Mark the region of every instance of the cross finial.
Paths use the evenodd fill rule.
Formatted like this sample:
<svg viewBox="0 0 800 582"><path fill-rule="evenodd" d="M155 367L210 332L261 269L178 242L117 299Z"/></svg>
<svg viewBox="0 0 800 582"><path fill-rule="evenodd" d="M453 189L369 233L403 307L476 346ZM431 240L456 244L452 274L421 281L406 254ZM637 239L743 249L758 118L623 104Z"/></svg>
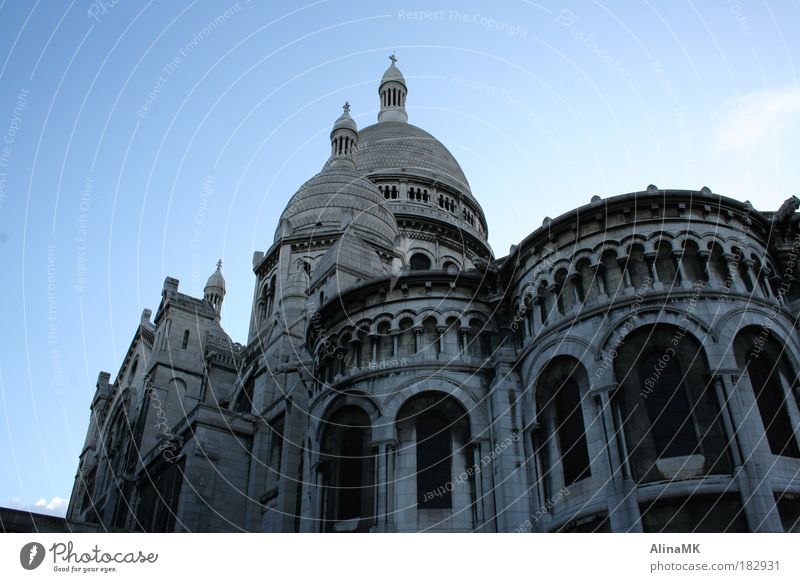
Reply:
<svg viewBox="0 0 800 582"><path fill-rule="evenodd" d="M217 263L217 270L220 271L221 271L222 265L222 259L219 259Z"/></svg>
<svg viewBox="0 0 800 582"><path fill-rule="evenodd" d="M396 63L397 59L394 52L389 56L390 61L392 62L392 66Z"/></svg>
<svg viewBox="0 0 800 582"><path fill-rule="evenodd" d="M349 114L350 108L350 106L349 102L346 101L343 107L343 110L344 112Z"/></svg>

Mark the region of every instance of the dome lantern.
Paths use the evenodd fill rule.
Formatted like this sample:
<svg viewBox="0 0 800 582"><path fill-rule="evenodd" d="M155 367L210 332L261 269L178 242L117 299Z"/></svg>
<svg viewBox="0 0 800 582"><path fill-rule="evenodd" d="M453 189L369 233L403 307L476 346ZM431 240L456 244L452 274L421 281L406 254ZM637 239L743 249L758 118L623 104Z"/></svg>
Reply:
<svg viewBox="0 0 800 582"><path fill-rule="evenodd" d="M407 89L404 77L395 64L397 59L393 53L390 57L391 64L384 74L379 87L379 93L381 101L381 106L378 118L379 122L387 121L408 122L408 117L405 108Z"/></svg>
<svg viewBox="0 0 800 582"><path fill-rule="evenodd" d="M356 123L349 114L350 106L348 102L345 102L342 115L336 121L331 132L331 160L332 165L337 166L343 165L351 168L355 168L355 151L358 141L358 131Z"/></svg>

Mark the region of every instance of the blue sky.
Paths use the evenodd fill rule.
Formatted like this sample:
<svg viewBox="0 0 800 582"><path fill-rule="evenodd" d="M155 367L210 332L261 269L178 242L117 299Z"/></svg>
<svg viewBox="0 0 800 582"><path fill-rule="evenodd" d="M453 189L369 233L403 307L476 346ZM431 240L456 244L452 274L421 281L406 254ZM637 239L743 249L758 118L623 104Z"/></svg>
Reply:
<svg viewBox="0 0 800 582"><path fill-rule="evenodd" d="M128 0L0 1L0 263L4 272L0 297L0 504L63 513L84 438L98 370L117 371L143 308L156 309L165 275L177 277L182 291L199 295L218 258L223 258L228 290L222 322L234 339L245 342L253 288L252 253L269 247L280 212L299 185L319 170L328 155L328 133L346 99L359 126L375 123L378 108L377 85L393 50L407 81L409 121L439 137L459 160L488 218L491 245L498 257L543 222L591 199L645 189L650 183L669 188L711 189L772 211L797 190L800 102L798 72L800 4L718 0L702 2L347 2L135 2Z"/></svg>

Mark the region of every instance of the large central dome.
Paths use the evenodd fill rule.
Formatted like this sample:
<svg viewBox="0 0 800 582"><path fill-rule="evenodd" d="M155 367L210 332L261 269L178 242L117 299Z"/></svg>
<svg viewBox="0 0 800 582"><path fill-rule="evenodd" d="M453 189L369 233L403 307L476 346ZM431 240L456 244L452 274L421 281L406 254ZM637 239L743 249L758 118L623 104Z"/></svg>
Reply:
<svg viewBox="0 0 800 582"><path fill-rule="evenodd" d="M446 182L471 198L470 187L461 167L447 148L433 136L420 128L406 122L383 121L362 129L359 133L359 151L356 159L358 170L369 176L378 173L406 173Z"/></svg>
<svg viewBox="0 0 800 582"><path fill-rule="evenodd" d="M456 159L444 145L427 131L409 123L405 106L408 91L404 77L395 64L397 58L391 55L391 64L382 77L378 91L380 98L380 109L377 123L361 130L358 135L358 146L355 157L356 169L376 184L394 212L399 215L412 216L424 221L431 218L448 223L477 235L485 244L487 231L483 210L473 195L465 174Z"/></svg>

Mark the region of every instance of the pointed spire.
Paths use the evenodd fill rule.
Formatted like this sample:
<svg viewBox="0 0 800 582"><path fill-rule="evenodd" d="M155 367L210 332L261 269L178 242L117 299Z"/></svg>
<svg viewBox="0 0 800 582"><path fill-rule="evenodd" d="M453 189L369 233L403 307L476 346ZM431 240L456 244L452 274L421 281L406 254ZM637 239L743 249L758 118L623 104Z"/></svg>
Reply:
<svg viewBox="0 0 800 582"><path fill-rule="evenodd" d="M211 303L219 317L222 304L226 291L225 280L221 272L222 266L222 259L219 259L216 265L216 269L209 278L204 289L204 299Z"/></svg>

